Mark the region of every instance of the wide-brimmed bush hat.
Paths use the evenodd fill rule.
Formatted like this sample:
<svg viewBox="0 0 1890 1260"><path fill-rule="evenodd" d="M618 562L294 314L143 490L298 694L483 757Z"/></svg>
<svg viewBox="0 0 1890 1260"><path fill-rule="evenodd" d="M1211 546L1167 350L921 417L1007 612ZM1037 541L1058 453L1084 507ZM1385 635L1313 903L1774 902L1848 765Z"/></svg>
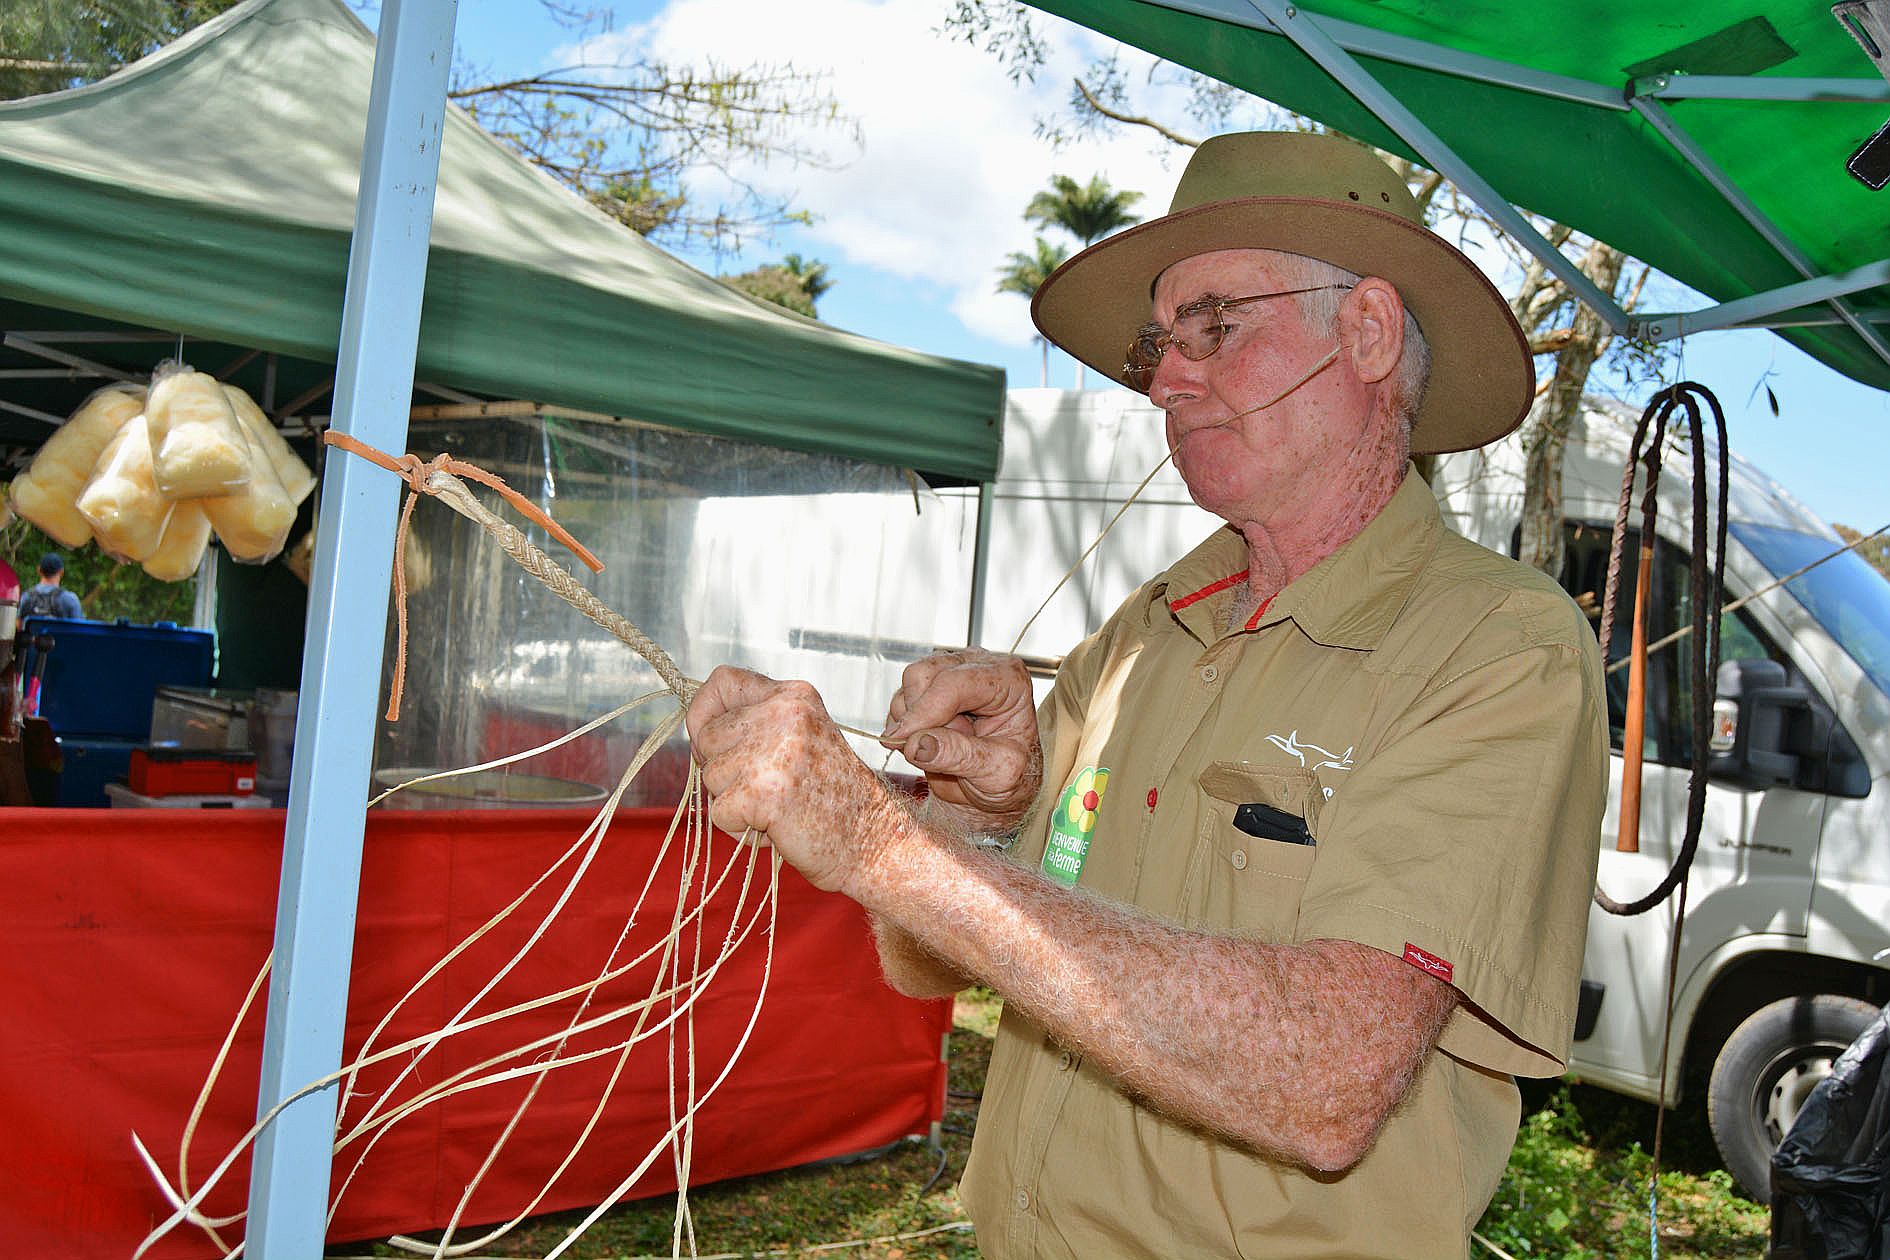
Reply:
<svg viewBox="0 0 1890 1260"><path fill-rule="evenodd" d="M1530 354L1507 302L1470 259L1423 224L1421 211L1402 178L1368 148L1341 136L1309 133L1238 133L1211 138L1198 147L1180 179L1169 214L1104 239L1075 255L1049 276L1032 299L1032 318L1045 336L1077 359L1123 384L1127 347L1136 330L1150 320L1151 288L1165 268L1194 255L1229 249L1268 249L1305 255L1393 283L1424 334L1433 356L1429 384L1411 430L1413 454L1474 449L1514 431L1530 408L1535 386Z"/></svg>

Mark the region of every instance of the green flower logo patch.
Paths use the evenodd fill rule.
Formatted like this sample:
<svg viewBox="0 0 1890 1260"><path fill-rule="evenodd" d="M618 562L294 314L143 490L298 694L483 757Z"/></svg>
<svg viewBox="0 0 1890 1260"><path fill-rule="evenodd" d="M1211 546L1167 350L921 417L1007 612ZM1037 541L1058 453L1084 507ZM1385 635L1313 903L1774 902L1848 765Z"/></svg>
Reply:
<svg viewBox="0 0 1890 1260"><path fill-rule="evenodd" d="M1110 775L1108 768L1091 767L1083 769L1065 790L1051 819L1051 832L1040 868L1047 877L1067 887L1073 886L1078 882Z"/></svg>

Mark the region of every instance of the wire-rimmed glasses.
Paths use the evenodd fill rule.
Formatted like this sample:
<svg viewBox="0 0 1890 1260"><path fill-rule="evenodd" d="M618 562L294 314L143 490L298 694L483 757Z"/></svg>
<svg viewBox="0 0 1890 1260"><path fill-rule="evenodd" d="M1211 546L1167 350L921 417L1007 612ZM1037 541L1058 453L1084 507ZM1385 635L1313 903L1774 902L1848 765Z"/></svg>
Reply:
<svg viewBox="0 0 1890 1260"><path fill-rule="evenodd" d="M1192 361L1204 360L1218 351L1228 331L1223 315L1227 309L1270 298L1290 296L1331 289L1351 289L1351 283L1333 283L1232 298L1205 297L1177 309L1171 328L1150 322L1138 329L1128 348L1122 370L1127 383L1139 392L1148 392L1153 375L1168 347L1172 345L1186 358Z"/></svg>

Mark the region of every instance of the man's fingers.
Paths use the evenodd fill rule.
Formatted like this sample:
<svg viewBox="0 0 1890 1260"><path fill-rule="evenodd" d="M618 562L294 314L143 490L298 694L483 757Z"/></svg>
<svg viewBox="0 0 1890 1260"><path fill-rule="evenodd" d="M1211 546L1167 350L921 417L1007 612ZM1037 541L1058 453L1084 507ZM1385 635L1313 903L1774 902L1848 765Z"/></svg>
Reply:
<svg viewBox="0 0 1890 1260"><path fill-rule="evenodd" d="M955 724L953 719L1003 716L1029 707L1031 695L1027 679L1009 658L987 657L953 662L919 673L917 665L908 668L905 684L894 700L886 735L890 738L909 737L913 732ZM937 656L921 665L930 665L943 659Z"/></svg>
<svg viewBox="0 0 1890 1260"><path fill-rule="evenodd" d="M1029 759L1028 751L1010 741L976 738L948 728L933 728L914 732L908 739L904 749L906 759L930 776L946 776L962 781L982 795L997 797L1007 795L1023 782Z"/></svg>
<svg viewBox="0 0 1890 1260"><path fill-rule="evenodd" d="M766 676L733 666L723 665L713 670L692 699L685 716L685 725L692 744L697 743L704 729L725 713L746 708L769 693L777 684Z"/></svg>

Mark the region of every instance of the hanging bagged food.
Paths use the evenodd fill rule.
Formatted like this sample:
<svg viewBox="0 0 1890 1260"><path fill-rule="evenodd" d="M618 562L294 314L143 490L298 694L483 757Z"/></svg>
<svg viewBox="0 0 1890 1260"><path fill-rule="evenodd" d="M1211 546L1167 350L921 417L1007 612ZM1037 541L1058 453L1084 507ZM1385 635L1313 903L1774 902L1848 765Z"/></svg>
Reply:
<svg viewBox="0 0 1890 1260"><path fill-rule="evenodd" d="M174 505L157 490L147 419L141 414L126 422L105 449L76 503L100 548L120 562L141 562L157 550Z"/></svg>
<svg viewBox="0 0 1890 1260"><path fill-rule="evenodd" d="M145 408L157 487L169 499L185 499L231 495L248 483L251 461L243 429L219 381L175 361L166 361L156 369Z"/></svg>
<svg viewBox="0 0 1890 1260"><path fill-rule="evenodd" d="M291 502L299 506L316 485L315 475L249 395L237 386L225 385L224 389L239 421L250 435L260 441Z"/></svg>
<svg viewBox="0 0 1890 1260"><path fill-rule="evenodd" d="M199 500L186 500L174 504L156 549L142 562L145 572L158 580L173 582L189 579L198 571L211 534L211 523Z"/></svg>
<svg viewBox="0 0 1890 1260"><path fill-rule="evenodd" d="M246 448L247 481L236 493L198 500L218 538L234 560L246 563L265 563L279 554L295 521L297 505L286 492L259 438L243 426L238 426Z"/></svg>
<svg viewBox="0 0 1890 1260"><path fill-rule="evenodd" d="M147 395L143 386L116 382L95 391L82 402L67 421L44 442L29 468L12 482L9 495L16 512L67 548L81 547L92 538L92 529L75 504L102 452L128 420L142 412Z"/></svg>

